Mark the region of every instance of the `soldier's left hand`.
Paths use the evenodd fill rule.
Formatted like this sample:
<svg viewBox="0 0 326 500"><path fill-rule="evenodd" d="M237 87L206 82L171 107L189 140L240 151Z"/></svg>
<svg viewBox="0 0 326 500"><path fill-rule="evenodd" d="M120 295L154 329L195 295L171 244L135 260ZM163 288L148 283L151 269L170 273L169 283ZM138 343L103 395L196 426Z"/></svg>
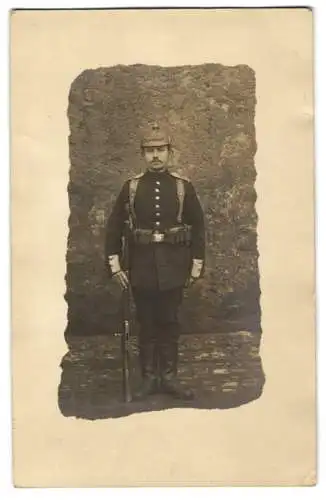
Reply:
<svg viewBox="0 0 326 500"><path fill-rule="evenodd" d="M187 283L187 287L192 287L198 280L198 278L196 277L190 276Z"/></svg>

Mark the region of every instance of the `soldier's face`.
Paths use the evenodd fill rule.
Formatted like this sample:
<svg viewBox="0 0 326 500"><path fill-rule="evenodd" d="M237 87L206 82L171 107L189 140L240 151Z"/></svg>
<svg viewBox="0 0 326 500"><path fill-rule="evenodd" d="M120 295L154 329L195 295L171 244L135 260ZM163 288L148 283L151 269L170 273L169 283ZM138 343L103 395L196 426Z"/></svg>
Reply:
<svg viewBox="0 0 326 500"><path fill-rule="evenodd" d="M168 162L169 158L169 150L168 146L162 146L144 147L143 153L145 160L149 166L153 170L160 170L164 169Z"/></svg>

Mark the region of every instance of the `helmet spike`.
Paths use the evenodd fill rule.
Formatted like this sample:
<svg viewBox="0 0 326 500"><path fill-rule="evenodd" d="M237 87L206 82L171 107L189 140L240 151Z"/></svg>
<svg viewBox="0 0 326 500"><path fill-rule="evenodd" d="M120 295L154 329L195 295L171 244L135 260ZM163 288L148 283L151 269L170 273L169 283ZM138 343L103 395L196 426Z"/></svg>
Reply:
<svg viewBox="0 0 326 500"><path fill-rule="evenodd" d="M143 136L141 143L141 147L162 146L167 145L165 146L171 147L172 142L168 132L161 128L159 124L155 121L150 126L148 131Z"/></svg>

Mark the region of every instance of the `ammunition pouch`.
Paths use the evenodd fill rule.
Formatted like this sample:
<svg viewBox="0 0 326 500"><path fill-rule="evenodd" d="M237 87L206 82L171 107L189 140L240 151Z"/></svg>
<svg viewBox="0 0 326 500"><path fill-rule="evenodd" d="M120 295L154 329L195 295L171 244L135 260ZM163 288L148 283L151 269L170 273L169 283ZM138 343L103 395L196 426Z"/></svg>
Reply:
<svg viewBox="0 0 326 500"><path fill-rule="evenodd" d="M157 244L162 243L176 245L185 245L189 246L191 242L191 226L187 225L180 226L174 227L164 230L151 230L136 228L132 231L132 238L135 244Z"/></svg>

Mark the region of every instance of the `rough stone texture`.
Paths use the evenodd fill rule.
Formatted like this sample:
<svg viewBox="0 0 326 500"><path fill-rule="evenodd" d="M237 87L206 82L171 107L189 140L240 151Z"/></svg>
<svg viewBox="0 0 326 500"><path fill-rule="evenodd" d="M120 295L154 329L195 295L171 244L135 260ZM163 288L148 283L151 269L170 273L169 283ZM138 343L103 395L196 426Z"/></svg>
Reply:
<svg viewBox="0 0 326 500"><path fill-rule="evenodd" d="M253 70L245 65L230 67L214 64L206 65L163 68L158 66L120 66L84 71L72 84L69 96L68 115L71 133L69 138L71 169L68 189L70 209L66 283L67 283L68 322L66 339L78 335L101 335L117 331L119 320L119 295L113 284L107 280L103 260L104 228L107 216L124 180L144 169L139 150L141 128L154 119L169 125L175 142L174 170L190 178L198 192L205 212L207 231L207 262L205 279L188 292L181 313L183 331L187 333L231 332L241 329L260 332L259 284L254 181L256 177L254 158L256 147L254 122L255 100L255 76Z"/></svg>
<svg viewBox="0 0 326 500"><path fill-rule="evenodd" d="M61 364L63 370L59 390L59 408L64 416L81 418L93 420L103 418L117 418L140 412L157 411L170 408L182 407L208 409L225 409L239 406L250 402L260 397L263 389L265 379L259 354L260 335L245 331L239 331L226 334L217 334L183 335L180 344L179 377L184 386L190 386L195 390L196 400L189 402L181 402L164 395L154 395L144 402L132 402L127 404L122 401L121 383L122 379L121 366L120 345L119 338L110 336L100 336L76 338L72 341L70 350L64 357ZM140 381L137 353L136 339L134 336L130 341L132 386L136 388Z"/></svg>

